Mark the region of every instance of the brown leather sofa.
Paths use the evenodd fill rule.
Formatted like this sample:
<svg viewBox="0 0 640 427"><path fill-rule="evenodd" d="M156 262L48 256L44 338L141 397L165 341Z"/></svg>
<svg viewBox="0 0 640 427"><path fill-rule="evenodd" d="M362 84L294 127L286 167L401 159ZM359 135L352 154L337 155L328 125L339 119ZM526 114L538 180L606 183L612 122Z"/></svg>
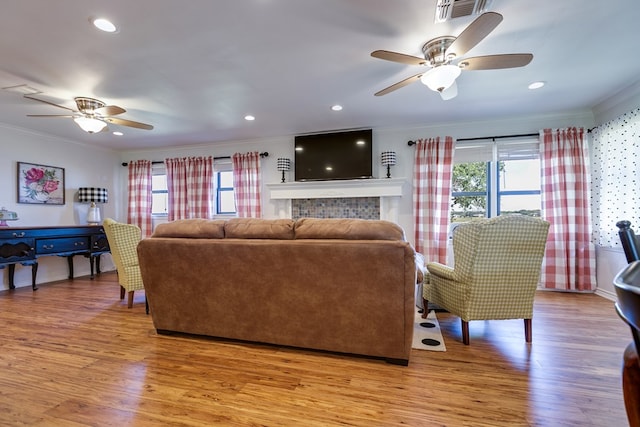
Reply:
<svg viewBox="0 0 640 427"><path fill-rule="evenodd" d="M402 228L392 222L354 219L306 219L280 219L182 220L159 225L152 236L139 242L138 252L144 285L155 327L159 333L182 333L385 358L390 363L407 365L410 358L414 319L416 271L414 248L406 241Z"/></svg>

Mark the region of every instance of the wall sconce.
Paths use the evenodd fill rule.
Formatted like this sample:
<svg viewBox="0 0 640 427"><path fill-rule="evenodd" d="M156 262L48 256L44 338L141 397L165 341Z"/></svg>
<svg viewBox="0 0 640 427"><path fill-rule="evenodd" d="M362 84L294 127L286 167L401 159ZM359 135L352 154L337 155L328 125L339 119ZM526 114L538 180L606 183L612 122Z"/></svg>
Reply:
<svg viewBox="0 0 640 427"><path fill-rule="evenodd" d="M99 207L96 206L96 203L106 203L108 200L108 191L106 188L86 187L81 187L78 191L78 201L84 203L91 202L87 217L87 223L90 225L97 225L101 223L101 219Z"/></svg>
<svg viewBox="0 0 640 427"><path fill-rule="evenodd" d="M396 164L396 152L392 151L383 151L381 154L381 163L383 166L387 166L387 173L386 177L391 178L390 170L390 166L392 166Z"/></svg>
<svg viewBox="0 0 640 427"><path fill-rule="evenodd" d="M290 170L291 166L291 160L287 158L278 158L277 161L277 170L282 172L282 181L280 182L284 183L285 181L285 172Z"/></svg>

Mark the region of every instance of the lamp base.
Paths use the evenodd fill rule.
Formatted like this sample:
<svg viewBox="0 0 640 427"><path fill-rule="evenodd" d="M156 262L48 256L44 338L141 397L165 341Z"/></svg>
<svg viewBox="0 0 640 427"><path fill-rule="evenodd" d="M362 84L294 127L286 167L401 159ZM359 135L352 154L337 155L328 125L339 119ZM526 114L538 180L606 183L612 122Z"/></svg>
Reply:
<svg viewBox="0 0 640 427"><path fill-rule="evenodd" d="M386 178L391 178L390 169L390 165L387 165L387 173Z"/></svg>
<svg viewBox="0 0 640 427"><path fill-rule="evenodd" d="M92 202L89 209L87 217L87 221L88 225L99 225L101 222L100 212L98 207L96 206L95 202Z"/></svg>

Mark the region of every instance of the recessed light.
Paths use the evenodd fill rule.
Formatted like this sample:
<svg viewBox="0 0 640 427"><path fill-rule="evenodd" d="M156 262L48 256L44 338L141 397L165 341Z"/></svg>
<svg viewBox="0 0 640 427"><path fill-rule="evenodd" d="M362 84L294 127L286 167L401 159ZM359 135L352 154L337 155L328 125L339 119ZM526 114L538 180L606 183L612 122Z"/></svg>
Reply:
<svg viewBox="0 0 640 427"><path fill-rule="evenodd" d="M113 33L117 31L117 27L110 21L104 18L96 18L91 21L95 27L105 32Z"/></svg>
<svg viewBox="0 0 640 427"><path fill-rule="evenodd" d="M256 118L252 115L246 115L244 118L245 120L250 121L254 121L255 119Z"/></svg>
<svg viewBox="0 0 640 427"><path fill-rule="evenodd" d="M123 136L123 133L119 131L115 131L114 130L113 135L118 136Z"/></svg>
<svg viewBox="0 0 640 427"><path fill-rule="evenodd" d="M531 82L533 83L529 84L528 88L532 90L541 88L542 87L545 85L545 82L541 81L537 81L535 82Z"/></svg>
<svg viewBox="0 0 640 427"><path fill-rule="evenodd" d="M340 111L344 108L340 105L336 104L331 107L331 110L336 111Z"/></svg>

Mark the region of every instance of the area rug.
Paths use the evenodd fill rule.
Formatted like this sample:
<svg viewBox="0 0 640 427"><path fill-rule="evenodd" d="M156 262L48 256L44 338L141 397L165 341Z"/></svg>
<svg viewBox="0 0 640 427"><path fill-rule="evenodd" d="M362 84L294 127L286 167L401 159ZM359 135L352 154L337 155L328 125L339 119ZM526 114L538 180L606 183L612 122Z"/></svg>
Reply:
<svg viewBox="0 0 640 427"><path fill-rule="evenodd" d="M416 310L414 322L414 331L412 348L422 350L439 351L444 352L446 349L437 318L434 310L431 310L427 318L423 320L421 310Z"/></svg>

